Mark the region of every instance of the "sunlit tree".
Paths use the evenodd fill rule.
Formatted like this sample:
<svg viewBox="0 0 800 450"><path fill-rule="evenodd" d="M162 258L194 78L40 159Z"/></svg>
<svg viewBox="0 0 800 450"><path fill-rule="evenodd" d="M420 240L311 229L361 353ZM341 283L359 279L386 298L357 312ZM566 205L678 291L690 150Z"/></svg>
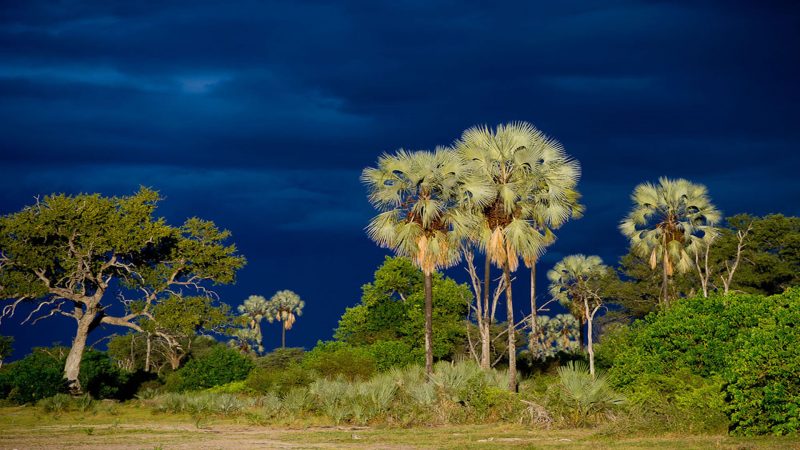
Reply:
<svg viewBox="0 0 800 450"><path fill-rule="evenodd" d="M249 331L241 330L234 331L234 335L242 342L252 342L259 353L264 353L263 341L263 337L261 329L261 324L262 320L266 320L271 324L275 318L270 312L269 304L265 297L258 295L250 295L243 303L236 308Z"/></svg>
<svg viewBox="0 0 800 450"><path fill-rule="evenodd" d="M267 303L266 317L271 317L280 322L282 331L281 348L285 348L286 335L286 331L291 329L296 321L297 316L301 316L305 303L296 293L290 290L281 290L274 294Z"/></svg>
<svg viewBox="0 0 800 450"><path fill-rule="evenodd" d="M578 254L567 256L555 264L554 268L547 273L550 284L549 290L551 295L570 310L575 317L579 319L581 332L585 323L587 327L586 335L590 374L595 375L593 343L593 319L602 306L602 299L599 293L601 286L598 282L609 273L609 268L603 264L601 257ZM581 347L583 347L583 333L581 333Z"/></svg>
<svg viewBox="0 0 800 450"><path fill-rule="evenodd" d="M716 234L714 225L720 221L721 214L710 201L706 187L700 184L695 184L683 179L674 180L662 177L656 185L648 182L637 185L631 197L634 205L633 209L621 223L619 227L622 233L630 240L632 253L646 259L653 270L660 264L662 269L661 294L660 303L664 306L669 306L669 280L675 272L686 273L696 264L692 255L701 251Z"/></svg>
<svg viewBox="0 0 800 450"><path fill-rule="evenodd" d="M491 191L485 183L472 177L468 168L454 151L438 147L434 152L398 150L394 155L384 154L379 158L377 166L364 169L362 179L368 190L370 203L380 212L367 226L367 235L382 247L392 249L397 255L409 257L424 273L425 311L425 337L426 371L431 374L433 366L432 341L432 275L436 270L450 267L460 259L459 242L470 216L464 213L459 207L465 204L477 207L484 205Z"/></svg>
<svg viewBox="0 0 800 450"><path fill-rule="evenodd" d="M509 389L516 390L516 348L514 342L515 327L511 279L511 273L516 270L521 256L534 268L537 259L554 237L550 228L559 226L580 211L575 185L579 176L579 164L567 156L560 144L526 122L516 122L491 128L483 126L467 129L456 143L457 152L493 190L490 201L478 210L472 209L479 215L478 225L470 238L484 252L486 259L484 268L483 311L489 312L491 262L503 270L505 289L509 347ZM532 307L535 312L535 297L532 297Z"/></svg>

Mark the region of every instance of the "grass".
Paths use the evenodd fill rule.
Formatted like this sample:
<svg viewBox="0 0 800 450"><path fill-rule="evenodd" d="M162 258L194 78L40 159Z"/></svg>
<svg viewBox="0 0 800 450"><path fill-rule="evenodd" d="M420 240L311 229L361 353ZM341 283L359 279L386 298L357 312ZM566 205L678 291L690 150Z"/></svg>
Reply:
<svg viewBox="0 0 800 450"><path fill-rule="evenodd" d="M209 417L199 427L191 414L154 414L149 407L130 402L119 406L113 415L100 407L90 412L68 411L56 416L34 407L0 407L0 448L78 448L101 449L133 448L137 449L170 448L219 448L223 449L292 447L307 448L509 448L567 448L572 449L607 448L758 449L800 449L800 437L767 437L747 438L722 435L687 435L669 434L643 435L615 434L603 429L534 430L523 426L502 424L399 428L340 426L309 421L288 422L285 426L260 426L244 417L227 418Z"/></svg>

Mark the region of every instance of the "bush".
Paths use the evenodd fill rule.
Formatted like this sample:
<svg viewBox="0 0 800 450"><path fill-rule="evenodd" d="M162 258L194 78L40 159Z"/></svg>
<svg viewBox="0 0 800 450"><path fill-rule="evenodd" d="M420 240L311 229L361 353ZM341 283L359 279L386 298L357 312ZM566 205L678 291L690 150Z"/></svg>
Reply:
<svg viewBox="0 0 800 450"><path fill-rule="evenodd" d="M120 398L120 394L124 393L128 378L127 374L122 373L105 352L101 352L94 350L89 350L84 353L81 362L79 379L83 390L98 399L111 398Z"/></svg>
<svg viewBox="0 0 800 450"><path fill-rule="evenodd" d="M729 404L727 411L730 416L732 433L745 435L768 434L782 435L800 432L800 288L794 288L779 296L769 297L773 302L773 315L760 321L758 327L742 333L736 343L738 350L728 357L729 373L726 391Z"/></svg>
<svg viewBox="0 0 800 450"><path fill-rule="evenodd" d="M559 368L558 372L561 383L561 391L563 400L571 407L574 413L573 419L575 424L584 425L589 416L603 411L614 405L618 405L624 403L624 398L613 390L607 380L606 375L600 372L596 372L594 377L590 374L588 365L582 361L573 361L568 364Z"/></svg>
<svg viewBox="0 0 800 450"><path fill-rule="evenodd" d="M49 353L44 349L38 348L21 360L8 365L7 372L7 389L9 386L8 399L17 404L32 403L45 398L51 397L59 393L66 392L66 384L63 377L64 359L62 355L56 351Z"/></svg>
<svg viewBox="0 0 800 450"><path fill-rule="evenodd" d="M349 380L368 379L376 372L376 363L374 358L366 348L360 347L353 347L341 342L323 342L319 341L315 348L306 354L303 360L303 366L326 378L331 379L341 376Z"/></svg>
<svg viewBox="0 0 800 450"><path fill-rule="evenodd" d="M383 372L395 367L404 367L413 364L419 364L424 363L424 351L421 349L415 349L405 342L396 340L391 341L377 341L366 348L375 361L376 370Z"/></svg>
<svg viewBox="0 0 800 450"><path fill-rule="evenodd" d="M682 299L665 311L650 315L643 321L635 323L628 331L616 331L609 336L598 350L598 361L611 368L613 383L643 398L663 398L672 406L677 403L677 415L686 416L692 410L706 412L700 415L708 426L713 426L720 413L727 412L731 431L736 434L787 434L800 430L800 352L800 333L797 329L800 318L800 288L793 288L781 295L766 297L755 295L737 295ZM726 405L719 401L723 381ZM702 377L706 380L702 383L691 377Z"/></svg>
<svg viewBox="0 0 800 450"><path fill-rule="evenodd" d="M254 365L252 359L222 344L215 346L200 357L189 360L185 366L168 376L166 386L167 390L174 391L199 390L221 385L236 381L244 380L252 369Z"/></svg>
<svg viewBox="0 0 800 450"><path fill-rule="evenodd" d="M270 392L283 395L294 388L308 386L314 379L314 374L308 370L298 365L293 365L283 369L267 369L257 368L251 371L245 382L245 386L249 389L258 393L265 394Z"/></svg>
<svg viewBox="0 0 800 450"><path fill-rule="evenodd" d="M279 348L261 357L257 358L255 362L257 367L265 369L284 369L290 366L299 364L302 360L305 352L303 348Z"/></svg>

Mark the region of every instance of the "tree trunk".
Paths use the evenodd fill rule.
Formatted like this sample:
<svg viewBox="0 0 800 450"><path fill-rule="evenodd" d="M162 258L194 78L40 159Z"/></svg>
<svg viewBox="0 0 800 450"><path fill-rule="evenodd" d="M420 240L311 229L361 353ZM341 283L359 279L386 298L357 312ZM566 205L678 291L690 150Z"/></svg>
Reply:
<svg viewBox="0 0 800 450"><path fill-rule="evenodd" d="M485 259L484 276L483 305L483 311L482 326L480 330L481 342L481 362L480 364L482 369L489 369L491 365L491 332L490 328L491 320L489 307L491 272L491 260L487 252Z"/></svg>
<svg viewBox="0 0 800 450"><path fill-rule="evenodd" d="M584 327L586 323L585 317L578 317L579 325L579 348L581 352L585 351L586 346L585 341L586 343L586 333Z"/></svg>
<svg viewBox="0 0 800 450"><path fill-rule="evenodd" d="M281 348L283 349L285 348L286 336L286 332L285 323L282 323L281 330L282 328L282 335Z"/></svg>
<svg viewBox="0 0 800 450"><path fill-rule="evenodd" d="M662 299L664 308L669 306L668 289L668 273L667 266L668 262L667 259L669 255L665 249L663 256L662 265L663 270L662 275Z"/></svg>
<svg viewBox="0 0 800 450"><path fill-rule="evenodd" d="M152 342L150 333L148 332L146 335L146 357L144 369L145 372L150 372L151 362Z"/></svg>
<svg viewBox="0 0 800 450"><path fill-rule="evenodd" d="M89 309L78 320L78 328L73 343L66 360L64 371L64 377L66 378L68 388L71 394L82 394L82 389L79 379L80 365L89 332L96 326L97 312Z"/></svg>
<svg viewBox="0 0 800 450"><path fill-rule="evenodd" d="M424 277L425 310L425 361L426 373L430 376L433 372L432 337L432 273L426 273Z"/></svg>
<svg viewBox="0 0 800 450"><path fill-rule="evenodd" d="M169 362L171 367L173 371L177 370L179 368L182 357L173 349L172 348L169 354Z"/></svg>
<svg viewBox="0 0 800 450"><path fill-rule="evenodd" d="M510 391L515 392L517 388L516 373L516 358L515 335L515 329L512 294L510 272L507 260L503 266L504 275L506 284L507 313L508 331L509 378L509 382L508 386Z"/></svg>
<svg viewBox="0 0 800 450"><path fill-rule="evenodd" d="M587 332L588 342L587 349L589 357L589 364L590 374L594 380L595 374L594 354L593 349L593 326L591 314L589 312L589 307L587 298L584 297L583 301L585 309L584 311L585 317L587 324Z"/></svg>
<svg viewBox="0 0 800 450"><path fill-rule="evenodd" d="M482 369L489 369L491 365L491 331L488 322L484 321L481 325L480 331L481 341L481 360L480 365Z"/></svg>
<svg viewBox="0 0 800 450"><path fill-rule="evenodd" d="M531 329L529 337L529 350L533 356L538 326L536 321L537 317L536 293L536 260L534 259L531 264L530 271L530 296L531 306L530 327Z"/></svg>

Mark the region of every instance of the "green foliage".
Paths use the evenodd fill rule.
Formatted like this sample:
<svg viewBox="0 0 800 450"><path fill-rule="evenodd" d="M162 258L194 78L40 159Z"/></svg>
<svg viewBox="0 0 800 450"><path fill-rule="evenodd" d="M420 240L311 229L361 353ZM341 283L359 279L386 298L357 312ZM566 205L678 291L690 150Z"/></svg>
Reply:
<svg viewBox="0 0 800 450"><path fill-rule="evenodd" d="M278 348L267 354L254 360L258 368L274 370L284 369L290 366L298 364L302 361L305 352L303 348L288 348Z"/></svg>
<svg viewBox="0 0 800 450"><path fill-rule="evenodd" d="M265 394L270 392L281 395L284 395L295 388L308 386L314 379L314 373L307 369L299 365L295 364L290 366L278 369L266 368L256 368L251 371L245 382L246 387L255 392Z"/></svg>
<svg viewBox="0 0 800 450"><path fill-rule="evenodd" d="M120 394L124 393L129 377L118 369L112 362L107 353L94 350L90 350L85 353L81 363L80 380L82 386L86 392L99 399L108 398L119 398Z"/></svg>
<svg viewBox="0 0 800 450"><path fill-rule="evenodd" d="M728 412L730 416L732 431L737 434L751 435L768 433L782 435L800 432L800 328L800 287L796 287L779 296L770 297L774 303L771 308L772 315L760 319L758 326L741 332L736 341L737 350L728 356L728 383L725 389L729 400Z"/></svg>
<svg viewBox="0 0 800 450"><path fill-rule="evenodd" d="M530 356L535 360L543 361L555 357L561 353L567 354L576 352L579 348L579 323L572 314L560 314L553 316L537 316L537 332L534 338L535 346Z"/></svg>
<svg viewBox="0 0 800 450"><path fill-rule="evenodd" d="M71 397L67 394L59 393L49 397L45 398L37 402L37 404L44 412L56 414L57 415L68 411L72 402Z"/></svg>
<svg viewBox="0 0 800 450"><path fill-rule="evenodd" d="M208 283L232 283L236 273L246 262L234 245L225 245L231 233L219 229L211 222L192 217L179 227L171 226L154 214L161 197L153 190L142 188L135 195L124 197L104 197L99 194L51 195L18 212L0 217L0 246L7 261L0 268L0 299L10 300L26 298L28 302L40 305L45 318L49 308L74 317L87 330L96 319L108 324L127 326L140 317L145 304L156 304L169 297L168 293L177 288L205 292L203 287L193 288ZM125 303L125 315L115 317L110 315L111 305L116 299L129 298L134 292L141 295L137 302ZM76 335L75 344L86 342L86 332Z"/></svg>
<svg viewBox="0 0 800 450"><path fill-rule="evenodd" d="M625 400L620 394L616 393L609 383L605 374L597 372L594 377L590 374L588 365L582 361L573 361L559 368L558 373L561 381L562 397L574 410L574 422L579 425L585 424L586 420L590 415L595 414L616 405L622 404Z"/></svg>
<svg viewBox="0 0 800 450"><path fill-rule="evenodd" d="M768 215L760 218L744 214L739 214L726 219L727 227L721 230L721 235L712 246L712 263L717 273L723 273L725 261L732 261L735 256L738 240L736 235L737 231L744 230L751 226L746 238L746 245L742 251L742 259L733 279L733 289L746 292L769 295L780 294L789 287L800 285L800 217L788 217L780 214Z"/></svg>
<svg viewBox="0 0 800 450"><path fill-rule="evenodd" d="M404 367L413 364L420 364L424 362L424 354L421 348L414 348L404 341L376 341L367 347L368 351L374 359L378 371L383 372L395 367Z"/></svg>
<svg viewBox="0 0 800 450"><path fill-rule="evenodd" d="M203 355L189 360L184 367L173 373L167 379L167 389L173 391L198 390L207 388L245 379L254 366L252 359L234 350L220 344L213 347Z"/></svg>
<svg viewBox="0 0 800 450"><path fill-rule="evenodd" d="M800 407L800 379L796 376L800 371L800 333L795 329L800 321L800 288L794 288L781 295L766 297L748 294L684 299L659 314L652 314L632 327L630 331L614 331L600 349L602 364L610 367L615 384L632 392L641 391L643 386L659 386L648 381L656 375L684 380L690 375L723 381L727 412L732 432L743 434L786 434L798 430L797 412ZM689 380L682 389L696 393L684 398L694 399L699 403L694 406L697 410L720 408L715 391ZM661 381L665 389L660 395L670 400L672 387ZM691 407L685 400L681 407L685 410ZM654 397L649 392L639 398Z"/></svg>
<svg viewBox="0 0 800 450"><path fill-rule="evenodd" d="M641 375L632 383L626 387L626 400L630 402L633 426L651 430L683 432L717 432L727 430L728 420L725 414L725 394L723 390L724 383L720 376L703 377L693 374L686 367L667 374L650 373ZM636 422L640 419L645 422L637 426Z"/></svg>
<svg viewBox="0 0 800 450"><path fill-rule="evenodd" d="M0 366L2 368L3 360L7 358L12 354L13 350L13 346L14 338L11 336L0 336Z"/></svg>
<svg viewBox="0 0 800 450"><path fill-rule="evenodd" d="M335 339L357 346L369 345L379 341L402 341L414 351L423 350L424 320L424 294L423 275L408 259L399 257L388 257L375 273L375 280L363 286L361 303L345 311L334 334ZM459 284L449 278L436 274L433 277L433 353L435 358L451 358L465 347L465 331L464 320L473 295L467 284Z"/></svg>
<svg viewBox="0 0 800 450"><path fill-rule="evenodd" d="M8 393L8 399L17 404L31 403L66 391L66 386L63 376L63 368L66 354L58 348L54 349L37 348L23 359L10 364L4 370L7 374L7 382L10 389Z"/></svg>
<svg viewBox="0 0 800 450"><path fill-rule="evenodd" d="M314 349L305 354L302 365L306 368L317 372L320 376L331 379L341 376L349 380L368 379L376 372L376 361L367 348L359 347L353 347L345 343L334 341L325 342L319 341Z"/></svg>

